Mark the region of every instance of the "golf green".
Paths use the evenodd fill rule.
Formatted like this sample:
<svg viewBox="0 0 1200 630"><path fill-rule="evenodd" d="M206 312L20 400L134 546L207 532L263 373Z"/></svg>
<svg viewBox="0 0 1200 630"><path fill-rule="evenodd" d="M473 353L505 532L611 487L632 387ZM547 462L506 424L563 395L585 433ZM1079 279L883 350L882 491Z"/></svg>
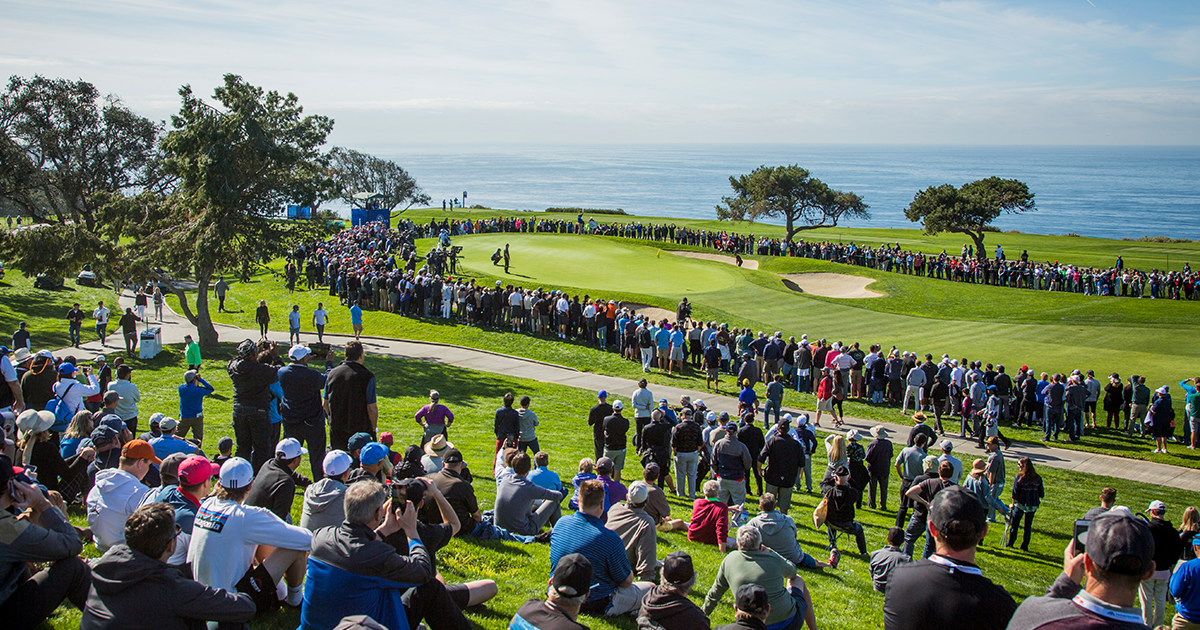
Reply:
<svg viewBox="0 0 1200 630"><path fill-rule="evenodd" d="M463 246L464 265L467 270L511 279L513 283L528 287L534 285L567 286L590 290L614 289L635 293L677 296L714 292L731 288L737 283L736 271L723 266L670 255L652 248L625 244L612 239L565 235L483 234L455 240L455 244ZM511 265L508 274L491 262L492 254L510 244Z"/></svg>

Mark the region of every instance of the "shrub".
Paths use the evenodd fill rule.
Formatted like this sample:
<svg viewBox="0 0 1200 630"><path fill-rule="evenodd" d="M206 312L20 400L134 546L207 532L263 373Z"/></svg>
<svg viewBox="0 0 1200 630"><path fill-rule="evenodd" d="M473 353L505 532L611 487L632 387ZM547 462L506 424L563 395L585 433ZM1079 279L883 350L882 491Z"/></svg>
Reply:
<svg viewBox="0 0 1200 630"><path fill-rule="evenodd" d="M594 214L617 215L626 215L623 209L603 209L585 208L563 207L551 207L544 210L549 213L568 213L572 214L583 213Z"/></svg>
<svg viewBox="0 0 1200 630"><path fill-rule="evenodd" d="M1178 239L1165 236L1157 236L1153 237L1147 236L1143 236L1136 239L1124 238L1120 239L1123 241L1136 242L1171 243L1189 243L1194 241L1187 239Z"/></svg>

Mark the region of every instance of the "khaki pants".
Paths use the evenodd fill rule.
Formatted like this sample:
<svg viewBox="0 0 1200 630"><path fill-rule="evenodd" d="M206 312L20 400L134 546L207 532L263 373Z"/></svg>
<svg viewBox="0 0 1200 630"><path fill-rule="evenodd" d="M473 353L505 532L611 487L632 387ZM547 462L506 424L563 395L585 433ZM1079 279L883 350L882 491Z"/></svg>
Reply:
<svg viewBox="0 0 1200 630"><path fill-rule="evenodd" d="M178 437L183 438L187 436L189 429L191 430L195 439L202 442L203 440L203 416L193 418L180 418L175 435Z"/></svg>

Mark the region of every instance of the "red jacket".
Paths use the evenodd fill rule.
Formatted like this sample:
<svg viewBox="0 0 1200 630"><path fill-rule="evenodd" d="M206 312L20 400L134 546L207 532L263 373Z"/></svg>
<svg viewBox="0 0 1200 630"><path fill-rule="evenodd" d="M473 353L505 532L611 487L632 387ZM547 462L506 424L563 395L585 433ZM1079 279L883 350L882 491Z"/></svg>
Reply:
<svg viewBox="0 0 1200 630"><path fill-rule="evenodd" d="M729 534L728 506L721 502L698 498L693 505L693 514L689 525L687 537L690 541L716 545L721 541L725 541Z"/></svg>
<svg viewBox="0 0 1200 630"><path fill-rule="evenodd" d="M831 377L826 376L819 382L818 386L817 395L818 399L827 399L832 397L833 381Z"/></svg>

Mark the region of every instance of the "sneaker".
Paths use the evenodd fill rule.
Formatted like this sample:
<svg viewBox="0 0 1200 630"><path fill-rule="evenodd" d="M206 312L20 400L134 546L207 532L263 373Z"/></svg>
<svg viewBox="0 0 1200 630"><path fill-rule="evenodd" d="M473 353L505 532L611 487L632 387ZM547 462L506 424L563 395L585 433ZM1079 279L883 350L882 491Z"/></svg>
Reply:
<svg viewBox="0 0 1200 630"><path fill-rule="evenodd" d="M831 551L831 555L827 561L831 568L836 569L838 565L840 558L840 552L837 548Z"/></svg>
<svg viewBox="0 0 1200 630"><path fill-rule="evenodd" d="M547 530L538 534L533 537L533 541L537 543L542 543L546 544L550 543L551 539L552 530Z"/></svg>

